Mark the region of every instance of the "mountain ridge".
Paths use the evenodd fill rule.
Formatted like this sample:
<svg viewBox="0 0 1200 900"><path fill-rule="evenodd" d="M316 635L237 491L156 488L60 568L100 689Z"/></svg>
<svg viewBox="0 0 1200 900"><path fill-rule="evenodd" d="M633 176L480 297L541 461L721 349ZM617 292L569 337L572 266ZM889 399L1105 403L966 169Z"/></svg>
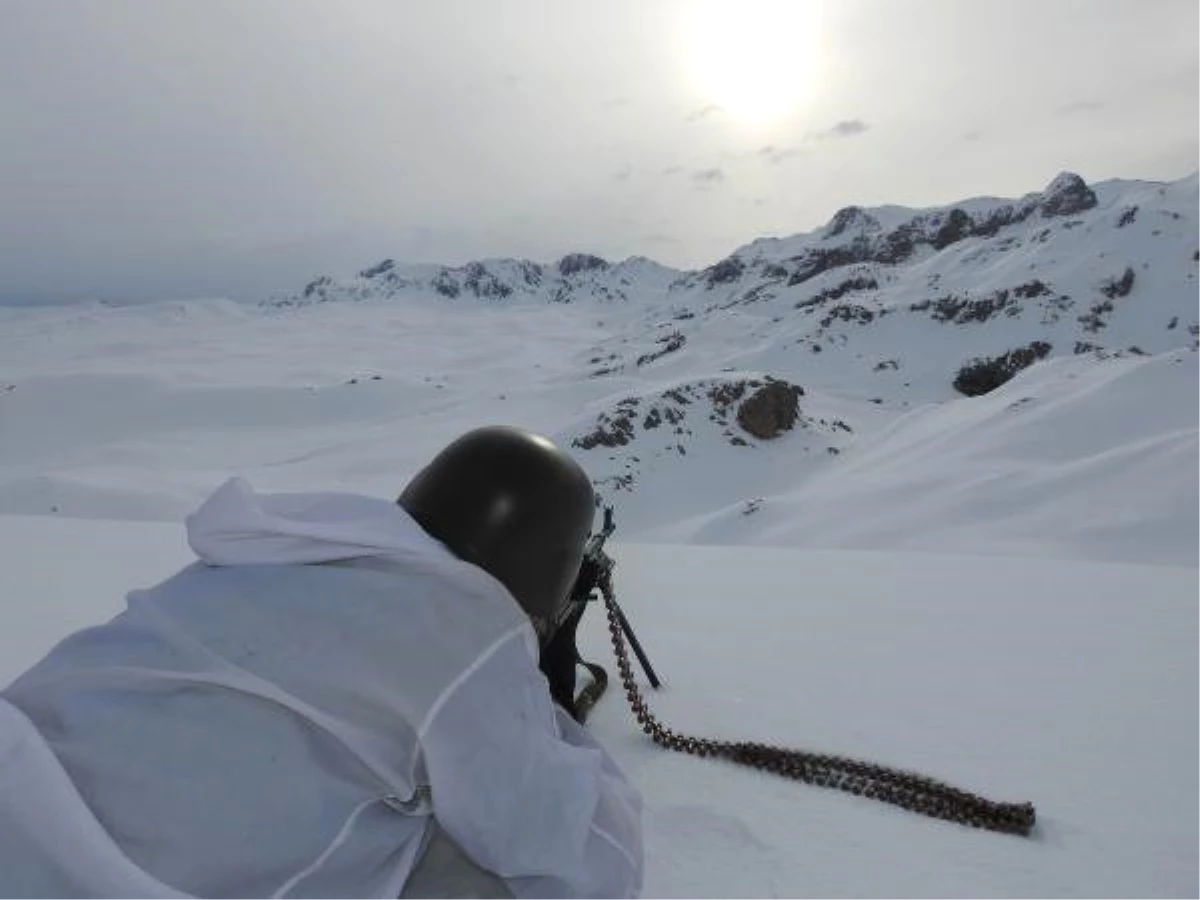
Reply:
<svg viewBox="0 0 1200 900"><path fill-rule="evenodd" d="M261 303L268 307L292 307L334 301L386 299L424 293L448 299L467 297L491 301L533 298L562 303L580 299L627 300L634 277L643 281L642 287L670 290L687 289L702 281L709 287L736 281L755 267L787 276L791 284L799 284L825 271L865 262L904 263L927 246L937 252L971 237L990 238L1013 226L1080 214L1112 203L1113 195L1168 189L1195 192L1197 173L1173 182L1110 179L1089 187L1076 173L1060 172L1044 189L1018 198L974 197L943 206L916 208L892 205L869 207L853 205L839 209L823 227L782 237L760 237L706 267L691 270L671 268L641 255L614 262L587 252L572 252L547 265L522 258L496 257L470 261L461 265L408 264L389 258L367 267L351 278L316 277L300 291L282 293Z"/></svg>

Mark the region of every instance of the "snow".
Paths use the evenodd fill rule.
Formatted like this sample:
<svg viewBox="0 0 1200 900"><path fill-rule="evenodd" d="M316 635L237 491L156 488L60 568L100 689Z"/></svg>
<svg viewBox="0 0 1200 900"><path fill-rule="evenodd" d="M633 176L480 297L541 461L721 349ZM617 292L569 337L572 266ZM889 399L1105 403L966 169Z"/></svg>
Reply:
<svg viewBox="0 0 1200 900"><path fill-rule="evenodd" d="M760 268L821 243L820 233L760 241L738 252L749 267L735 283L717 284L640 259L574 274L571 302L552 302L556 273L505 298L442 297L420 285L388 286L378 277L330 283L328 302L259 307L214 300L0 309L0 684L6 683L72 630L115 615L126 591L158 582L190 561L181 519L228 476L243 475L262 491L349 490L391 498L438 449L469 428L500 421L544 432L572 449L616 511L617 595L667 686L647 699L666 724L684 733L795 746L910 768L1000 800L1034 802L1040 822L1031 840L978 832L842 794L657 749L637 731L617 687L598 706L591 725L645 795L649 896L1194 896L1200 891L1197 814L1197 524L1196 177L1166 186L1117 180L1094 185L1098 206L1074 217L1030 220L895 264L840 267L793 286ZM716 414L709 389L770 376L804 386L797 426L774 440L756 440ZM1051 355L986 396L963 398L949 385L961 364L1038 340L1053 344ZM979 323L939 322L914 305L949 294L979 300L1038 278L1053 290ZM623 409L633 409L628 443L584 449L571 444ZM1093 332L1080 319L1128 265L1137 278ZM614 669L601 616L584 621L584 654ZM801 309L796 306L861 274L879 285ZM871 310L870 321L823 320L837 303ZM865 210L890 229L919 212L892 207ZM529 267L490 260L491 276L524 279ZM956 205L976 215L1014 201L980 200ZM415 283L441 270L396 264ZM682 346L639 365L677 332ZM679 418L649 426L653 409Z"/></svg>
<svg viewBox="0 0 1200 900"><path fill-rule="evenodd" d="M612 544L619 599L665 685L658 693L641 684L653 711L669 726L687 734L763 741L868 759L929 774L995 799L1034 802L1040 821L1032 839L996 835L932 820L869 801L659 749L639 733L616 686L598 706L589 726L645 795L648 896L1188 896L1197 888L1196 570L1192 568L912 553ZM179 525L4 516L0 518L0 595L10 599L0 646L0 680L8 680L40 657L61 635L117 613L124 590L154 583L190 560ZM581 645L587 658L612 663L602 619L586 618Z"/></svg>

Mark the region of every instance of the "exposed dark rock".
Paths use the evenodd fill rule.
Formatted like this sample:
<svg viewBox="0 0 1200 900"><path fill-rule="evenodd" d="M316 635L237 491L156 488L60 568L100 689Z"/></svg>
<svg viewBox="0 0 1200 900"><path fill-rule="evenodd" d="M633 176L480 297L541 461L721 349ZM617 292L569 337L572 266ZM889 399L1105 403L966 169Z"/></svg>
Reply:
<svg viewBox="0 0 1200 900"><path fill-rule="evenodd" d="M465 277L463 283L464 287L481 299L504 298L512 294L512 287L501 280L487 269L481 262L470 262L464 268Z"/></svg>
<svg viewBox="0 0 1200 900"><path fill-rule="evenodd" d="M1018 298L1029 299L1040 296L1053 294L1046 284L1036 278L1035 280L1017 286L1012 289L1013 294Z"/></svg>
<svg viewBox="0 0 1200 900"><path fill-rule="evenodd" d="M711 388L707 394L717 413L723 413L727 407L741 398L744 394L749 383L745 381L738 381L719 384Z"/></svg>
<svg viewBox="0 0 1200 900"><path fill-rule="evenodd" d="M804 282L830 269L866 261L870 257L869 248L858 243L845 247L811 250L796 260L800 265L788 280L788 286L793 286Z"/></svg>
<svg viewBox="0 0 1200 900"><path fill-rule="evenodd" d="M562 276L567 277L583 271L602 270L609 268L609 263L602 258L591 254L579 253L565 255L558 263L558 271Z"/></svg>
<svg viewBox="0 0 1200 900"><path fill-rule="evenodd" d="M1037 361L1044 358L1050 353L1052 346L1046 342L1034 341L1029 345L1011 350L998 357L973 359L960 369L953 383L954 388L966 396L978 396L988 393L1004 384L1020 371Z"/></svg>
<svg viewBox="0 0 1200 900"><path fill-rule="evenodd" d="M972 231L973 236L986 237L992 237L1002 228L1018 222L1023 221L1030 216L1036 207L1030 205L1017 209L1007 204L993 210L981 221L975 222Z"/></svg>
<svg viewBox="0 0 1200 900"><path fill-rule="evenodd" d="M889 264L896 264L906 260L915 252L916 236L916 229L910 225L904 225L891 232L885 237L883 246L877 250L874 257L876 261Z"/></svg>
<svg viewBox="0 0 1200 900"><path fill-rule="evenodd" d="M1131 224L1135 221L1139 208L1135 205L1124 209L1118 220L1116 227L1121 228Z"/></svg>
<svg viewBox="0 0 1200 900"><path fill-rule="evenodd" d="M677 331L657 339L656 343L660 345L657 350L639 356L636 361L636 365L641 366L656 360L683 347L686 342L686 337L681 333Z"/></svg>
<svg viewBox="0 0 1200 900"><path fill-rule="evenodd" d="M628 398L619 403L611 416L602 412L598 417L596 428L588 434L574 439L571 445L588 451L598 446L610 447L625 446L634 439L634 429L633 418L639 401L635 398Z"/></svg>
<svg viewBox="0 0 1200 900"><path fill-rule="evenodd" d="M395 268L395 262L391 259L386 259L375 265L363 270L359 273L360 277L367 279L373 278L391 271Z"/></svg>
<svg viewBox="0 0 1200 900"><path fill-rule="evenodd" d="M974 322L985 322L1001 311L1006 309L1016 311L1008 290L1001 289L983 298L976 300L949 295L932 301L932 320L945 323L964 324ZM920 304L914 304L909 308L915 311L925 308Z"/></svg>
<svg viewBox="0 0 1200 900"><path fill-rule="evenodd" d="M1050 217L1072 215L1096 207L1097 197L1080 176L1073 173L1062 172L1054 179L1042 194L1038 207L1044 217Z"/></svg>
<svg viewBox="0 0 1200 900"><path fill-rule="evenodd" d="M737 421L741 428L758 439L772 439L793 428L799 416L799 398L805 393L800 386L778 380L770 380L745 399L740 405L737 412Z"/></svg>
<svg viewBox="0 0 1200 900"><path fill-rule="evenodd" d="M829 309L825 317L820 320L821 326L828 328L834 320L867 324L874 320L875 313L863 306L855 304L839 304Z"/></svg>
<svg viewBox="0 0 1200 900"><path fill-rule="evenodd" d="M1087 313L1076 318L1083 326L1083 330L1089 333L1096 333L1107 326L1104 317L1114 309L1113 305L1110 299L1093 305Z"/></svg>
<svg viewBox="0 0 1200 900"><path fill-rule="evenodd" d="M856 206L850 206L839 210L833 217L826 228L824 237L829 238L841 235L851 226L867 227L878 226L878 222L860 207Z"/></svg>
<svg viewBox="0 0 1200 900"><path fill-rule="evenodd" d="M788 272L787 268L779 264L769 264L763 268L763 276L774 279L780 279L788 276Z"/></svg>
<svg viewBox="0 0 1200 900"><path fill-rule="evenodd" d="M875 279L867 277L857 277L842 282L836 286L823 290L807 300L799 301L793 306L798 309L818 305L827 300L836 300L853 291L878 289L878 284Z"/></svg>
<svg viewBox="0 0 1200 900"><path fill-rule="evenodd" d="M326 293L325 288L329 287L332 283L332 279L328 276L320 276L309 283L304 289L303 294L305 298L311 298L319 294L323 299Z"/></svg>
<svg viewBox="0 0 1200 900"><path fill-rule="evenodd" d="M1055 295L1052 290L1048 290L1038 296L1046 297L1038 305L1042 311L1041 325L1050 325L1059 321L1062 314L1068 312L1076 302L1066 295ZM1019 289L1014 289L1015 294Z"/></svg>
<svg viewBox="0 0 1200 900"><path fill-rule="evenodd" d="M775 282L768 282L756 286L742 295L719 308L726 309L739 305L746 305L766 300L774 299L774 294L771 290L774 286Z"/></svg>
<svg viewBox="0 0 1200 900"><path fill-rule="evenodd" d="M1178 316L1173 316L1170 320L1167 326L1167 330L1173 330L1177 327L1178 323Z"/></svg>
<svg viewBox="0 0 1200 900"><path fill-rule="evenodd" d="M432 281L433 286L436 292L443 296L450 298L457 298L461 292L461 288L458 282L448 270L443 269Z"/></svg>
<svg viewBox="0 0 1200 900"><path fill-rule="evenodd" d="M536 287L541 284L543 276L543 269L541 265L528 261L524 260L519 263L518 270L527 286L532 287Z"/></svg>
<svg viewBox="0 0 1200 900"><path fill-rule="evenodd" d="M731 256L715 264L704 271L707 286L711 288L717 285L734 281L741 277L745 269L745 264L739 257Z"/></svg>
<svg viewBox="0 0 1200 900"><path fill-rule="evenodd" d="M1111 279L1100 289L1103 294L1110 299L1127 296L1130 292L1134 283L1135 277L1134 270L1130 267L1126 267L1120 279Z"/></svg>
<svg viewBox="0 0 1200 900"><path fill-rule="evenodd" d="M969 215L961 209L954 208L949 213L944 222L933 237L932 243L935 248L940 250L971 235L974 223Z"/></svg>

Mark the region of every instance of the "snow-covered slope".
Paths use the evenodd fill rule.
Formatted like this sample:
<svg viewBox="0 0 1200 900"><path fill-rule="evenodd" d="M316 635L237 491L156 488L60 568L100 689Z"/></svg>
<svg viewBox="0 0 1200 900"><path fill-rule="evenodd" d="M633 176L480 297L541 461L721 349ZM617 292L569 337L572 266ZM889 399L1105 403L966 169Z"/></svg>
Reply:
<svg viewBox="0 0 1200 900"><path fill-rule="evenodd" d="M1035 803L1040 823L1030 839L977 831L836 792L785 781L769 774L661 750L639 733L617 687L598 704L589 725L646 797L647 896L1187 897L1197 893L1196 569L1033 560L1014 566L1010 560L911 553L613 544L618 595L666 686L657 693L642 685L652 709L668 726L693 735L763 741L862 758L927 773L999 800ZM150 585L190 561L180 526L0 515L0 596L6 599L0 638L0 683L32 663L64 632L103 620L121 609L125 589ZM586 657L610 663L602 618L586 618L581 644Z"/></svg>
<svg viewBox="0 0 1200 900"><path fill-rule="evenodd" d="M978 199L935 210L848 208L815 233L756 241L700 272L677 272L640 258L612 264L581 254L547 267L510 259L449 268L388 263L254 306L211 300L140 305L0 309L0 671L15 675L68 630L115 613L126 588L155 581L189 560L178 523L215 486L236 473L263 490L345 489L392 497L437 450L469 428L498 421L536 429L571 447L617 515L620 596L669 687L651 705L679 730L773 741L907 765L1001 798L1037 802L1043 826L1032 842L979 834L857 800L659 751L634 732L616 692L597 711L594 727L646 794L651 895L1196 896L1196 854L1197 330L1197 177L1165 185L1118 180L1089 186L1063 175L1043 191L1015 200ZM607 660L601 621L587 622L586 653Z"/></svg>
<svg viewBox="0 0 1200 900"><path fill-rule="evenodd" d="M760 495L734 502L717 512L670 523L641 538L695 543L878 547L1183 563L1196 560L1197 463L1197 384L1194 352L1176 351L1153 356L1101 361L1090 357L1057 359L1021 373L991 394L969 401L921 405L854 445L850 454L796 482L789 470L756 473Z"/></svg>
<svg viewBox="0 0 1200 900"><path fill-rule="evenodd" d="M580 253L547 268L523 261L490 261L453 269L382 262L347 282L323 279L293 297L255 308L214 301L113 308L0 309L0 512L173 519L182 514L231 468L282 489L333 481L342 486L393 494L426 458L468 424L503 420L549 433L574 448L630 536L671 541L966 549L1195 563L1198 534L1191 498L1196 492L1197 178L1166 184L1116 181L1090 186L1063 174L1044 191L1018 200L973 200L938 210L846 209L814 234L756 241L703 271L680 274L639 258L612 265Z"/></svg>

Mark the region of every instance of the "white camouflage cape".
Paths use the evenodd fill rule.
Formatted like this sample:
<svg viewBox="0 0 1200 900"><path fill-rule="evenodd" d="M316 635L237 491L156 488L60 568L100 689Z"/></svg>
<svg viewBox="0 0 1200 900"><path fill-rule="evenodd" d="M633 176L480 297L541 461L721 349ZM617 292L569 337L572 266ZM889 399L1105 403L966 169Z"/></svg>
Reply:
<svg viewBox="0 0 1200 900"><path fill-rule="evenodd" d="M188 521L189 540L201 561L154 588L130 593L127 610L108 623L70 636L0 695L0 894L10 896L399 896L437 826L480 867L498 875L515 896L635 896L643 883L640 799L599 745L553 705L537 663L537 641L526 615L497 580L449 554L393 502L345 494L256 495L243 480L227 481ZM424 878L421 890L437 891L436 879Z"/></svg>

